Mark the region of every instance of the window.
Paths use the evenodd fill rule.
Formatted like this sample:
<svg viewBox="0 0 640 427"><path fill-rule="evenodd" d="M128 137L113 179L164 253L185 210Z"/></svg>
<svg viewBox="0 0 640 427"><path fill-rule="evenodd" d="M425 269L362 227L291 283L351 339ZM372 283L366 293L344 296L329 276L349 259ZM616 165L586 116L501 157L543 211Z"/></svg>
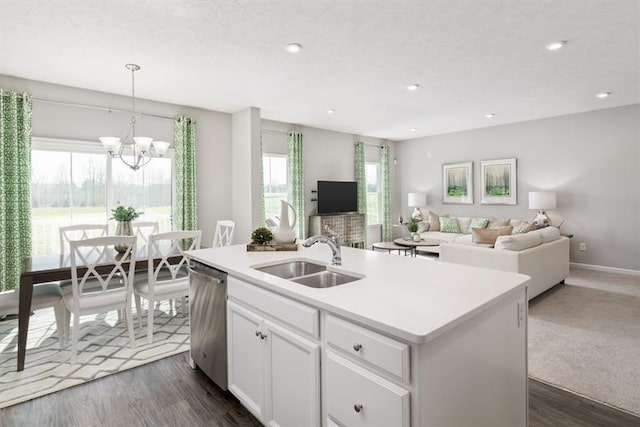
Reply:
<svg viewBox="0 0 640 427"><path fill-rule="evenodd" d="M365 167L366 178L367 198L367 221L369 225L374 224L381 224L380 209L380 192L379 169L379 163L366 162Z"/></svg>
<svg viewBox="0 0 640 427"><path fill-rule="evenodd" d="M287 178L287 157L284 155L270 154L263 154L263 176L264 188L265 210L265 218L279 216L280 212L280 199L287 200L288 195Z"/></svg>
<svg viewBox="0 0 640 427"><path fill-rule="evenodd" d="M155 158L136 173L119 160L106 155L99 143L56 140L36 138L32 141L31 163L31 190L33 254L59 253L59 226L83 223L106 223L111 215L111 209L119 204L130 205L143 212L139 220L158 221L160 232L171 231L173 206L173 152L169 152L165 158Z"/></svg>

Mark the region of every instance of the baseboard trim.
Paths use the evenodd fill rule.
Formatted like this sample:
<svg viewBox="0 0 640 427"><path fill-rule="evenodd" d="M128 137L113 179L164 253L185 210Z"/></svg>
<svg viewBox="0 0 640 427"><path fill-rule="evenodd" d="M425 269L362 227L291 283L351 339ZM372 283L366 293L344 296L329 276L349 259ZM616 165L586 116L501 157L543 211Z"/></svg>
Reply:
<svg viewBox="0 0 640 427"><path fill-rule="evenodd" d="M571 262L570 267L581 269L612 273L625 274L625 275L640 276L640 270L627 269L623 268L609 267L607 266L595 265L580 263Z"/></svg>

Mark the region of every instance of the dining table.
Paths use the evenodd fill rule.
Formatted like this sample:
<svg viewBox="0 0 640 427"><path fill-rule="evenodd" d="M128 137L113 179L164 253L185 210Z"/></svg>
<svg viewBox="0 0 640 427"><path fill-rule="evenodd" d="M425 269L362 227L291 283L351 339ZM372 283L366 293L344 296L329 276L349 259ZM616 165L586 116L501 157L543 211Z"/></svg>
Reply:
<svg viewBox="0 0 640 427"><path fill-rule="evenodd" d="M31 313L31 306L34 286L43 283L68 280L72 279L70 254L56 254L54 255L33 255L24 258L21 272L19 292L18 327L17 371L23 371L24 369L29 322ZM138 248L135 265L135 271L146 271L148 267L148 249L144 248ZM98 274L109 274L114 267L115 263L105 263L95 267ZM167 258L168 262L174 264L180 262L183 256L177 255ZM78 267L78 275L86 273L86 267ZM154 266L158 265L161 260L160 256L154 260ZM122 264L128 268L128 263Z"/></svg>

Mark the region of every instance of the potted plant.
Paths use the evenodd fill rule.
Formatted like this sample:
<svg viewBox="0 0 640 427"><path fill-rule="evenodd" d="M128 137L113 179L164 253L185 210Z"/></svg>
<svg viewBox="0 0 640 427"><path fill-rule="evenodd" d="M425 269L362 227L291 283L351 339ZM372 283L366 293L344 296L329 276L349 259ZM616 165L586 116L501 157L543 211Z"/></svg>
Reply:
<svg viewBox="0 0 640 427"><path fill-rule="evenodd" d="M132 206L126 207L122 205L118 205L117 207L111 210L112 214L111 219L117 220L115 235L122 236L132 236L133 234L131 222L139 217L141 212L136 211ZM124 253L127 249L127 245L116 245L115 248L119 253Z"/></svg>
<svg viewBox="0 0 640 427"><path fill-rule="evenodd" d="M420 241L420 237L417 232L419 227L418 226L418 221L417 221L412 218L411 218L409 222L407 224L407 228L411 235L412 240L416 241Z"/></svg>
<svg viewBox="0 0 640 427"><path fill-rule="evenodd" d="M258 244L265 245L273 240L273 233L268 228L264 227L259 227L252 232L251 239L253 244Z"/></svg>

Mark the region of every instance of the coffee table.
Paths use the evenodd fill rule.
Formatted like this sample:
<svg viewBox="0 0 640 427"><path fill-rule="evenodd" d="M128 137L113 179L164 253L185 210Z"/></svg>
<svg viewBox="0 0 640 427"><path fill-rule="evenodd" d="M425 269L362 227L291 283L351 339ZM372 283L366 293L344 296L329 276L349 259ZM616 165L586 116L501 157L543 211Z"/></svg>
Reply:
<svg viewBox="0 0 640 427"><path fill-rule="evenodd" d="M410 247L412 256L416 257L416 253L419 247L429 247L424 250L431 253L439 254L439 245L444 242L443 240L433 239L422 239L418 241L415 241L410 238L406 238L398 238L394 240L394 243L401 246Z"/></svg>
<svg viewBox="0 0 640 427"><path fill-rule="evenodd" d="M400 254L400 251L404 251L406 256L408 250L410 255L413 255L413 248L406 246L396 244L393 242L377 242L372 244L372 248L375 252L376 249L387 250L389 254L393 251L398 251L398 254Z"/></svg>

